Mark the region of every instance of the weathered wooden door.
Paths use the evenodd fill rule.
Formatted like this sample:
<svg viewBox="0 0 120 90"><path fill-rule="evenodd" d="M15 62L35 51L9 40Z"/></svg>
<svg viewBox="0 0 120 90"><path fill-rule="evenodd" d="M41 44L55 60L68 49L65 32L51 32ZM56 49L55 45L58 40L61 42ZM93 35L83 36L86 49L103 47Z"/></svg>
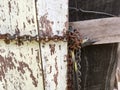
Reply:
<svg viewBox="0 0 120 90"><path fill-rule="evenodd" d="M68 28L68 0L2 0L4 1L0 1L0 90L65 90L67 86L67 43L63 38Z"/></svg>

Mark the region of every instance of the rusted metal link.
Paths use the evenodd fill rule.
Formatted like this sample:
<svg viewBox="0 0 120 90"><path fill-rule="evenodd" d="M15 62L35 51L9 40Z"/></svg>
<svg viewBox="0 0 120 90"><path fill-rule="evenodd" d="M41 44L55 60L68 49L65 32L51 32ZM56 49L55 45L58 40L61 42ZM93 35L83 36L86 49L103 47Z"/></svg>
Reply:
<svg viewBox="0 0 120 90"><path fill-rule="evenodd" d="M80 68L81 66L80 64L81 60L81 56L80 58L81 54L81 51L80 53L82 42L83 42L82 37L80 33L77 29L73 29L70 25L69 27L69 31L67 33L68 47L68 73L67 71L68 76L67 79L68 77L67 84L67 90L80 90L81 88L81 77L80 79L81 75L81 71L80 73L81 68ZM75 69L75 64L77 64L77 72ZM71 54L72 51L74 55Z"/></svg>
<svg viewBox="0 0 120 90"><path fill-rule="evenodd" d="M74 90L73 87L73 61L71 55L69 53L70 53L68 49L68 59L67 58L68 62L67 68L68 66L67 73L67 90Z"/></svg>
<svg viewBox="0 0 120 90"><path fill-rule="evenodd" d="M75 30L71 30L67 31L65 35L61 36L56 36L58 35L53 36L49 37L51 36L44 36L40 35L42 36L36 35L37 36L23 35L21 36L17 34L12 35L8 33L4 34L0 34L0 39L4 39L4 41L8 44L11 42L9 41L16 40L19 44L19 42L28 41L33 41L33 40L38 42L42 40L46 42L50 41L51 40L55 41L53 42L62 41L66 41L64 42L68 41L68 47L71 49L75 49L80 48L80 47L82 40L80 33L78 30L74 29Z"/></svg>
<svg viewBox="0 0 120 90"><path fill-rule="evenodd" d="M39 42L43 40L43 41L47 42L51 40L54 40L52 41L56 42L61 40L66 42L67 40L67 36L66 35L64 36L58 36L56 35L52 37L47 37L49 36L42 37L37 35L35 36L25 35L21 36L16 34L12 35L8 33L4 34L0 34L0 39L3 39L4 40L6 44L8 44L12 41L15 40L16 42L20 44L24 42L22 41L31 41L29 42L34 41L35 41Z"/></svg>
<svg viewBox="0 0 120 90"><path fill-rule="evenodd" d="M82 35L80 33L77 29L73 29L70 25L69 30L68 34L67 32L68 36L67 34L68 42L68 46L70 50L75 50L79 48L81 48L82 39Z"/></svg>
<svg viewBox="0 0 120 90"><path fill-rule="evenodd" d="M12 35L8 33L4 34L0 34L0 39L3 39L4 40L6 44L10 44L11 41L16 41L16 44L19 45L23 45L24 41L30 41L28 42L35 41L39 42L43 40L43 41L47 42L51 40L55 41L53 42L61 41L59 40L63 41L68 42L68 53L69 55L69 51L72 50L78 50L76 49L81 48L82 38L82 37L79 31L75 29L72 29L71 25L70 28L66 33L66 34L62 36L58 36L56 35L52 37L46 36L44 36L40 35L42 36L36 35L37 36L23 35L21 36L17 34ZM67 80L67 86L68 84L67 88L69 88L66 90L74 90L73 87L74 83L73 85L73 78L74 72L73 68L74 70L73 65L74 63L70 54L68 57L68 66L67 64L68 68L67 75L68 75Z"/></svg>

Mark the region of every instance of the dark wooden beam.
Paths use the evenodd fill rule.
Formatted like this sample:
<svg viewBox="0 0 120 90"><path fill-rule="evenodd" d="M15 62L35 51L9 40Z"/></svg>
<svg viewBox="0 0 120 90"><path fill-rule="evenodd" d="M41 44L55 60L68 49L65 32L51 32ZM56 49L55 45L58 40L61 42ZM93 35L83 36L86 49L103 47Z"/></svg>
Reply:
<svg viewBox="0 0 120 90"><path fill-rule="evenodd" d="M111 18L107 18L99 19L90 20L75 22L70 22L70 23L69 25L74 27L72 28L78 29L83 36L86 36L91 39L94 39L99 40L94 44L99 44L112 43L116 43L120 42L120 17L115 17Z"/></svg>

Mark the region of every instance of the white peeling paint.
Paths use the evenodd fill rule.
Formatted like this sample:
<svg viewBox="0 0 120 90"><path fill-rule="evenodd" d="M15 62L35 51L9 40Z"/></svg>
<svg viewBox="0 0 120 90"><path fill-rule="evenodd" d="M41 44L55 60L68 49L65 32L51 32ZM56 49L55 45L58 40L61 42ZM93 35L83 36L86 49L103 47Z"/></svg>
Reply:
<svg viewBox="0 0 120 90"><path fill-rule="evenodd" d="M2 79L0 79L0 90L43 90L42 71L41 67L40 54L39 47L38 43L33 41L34 42L24 42L24 45L20 46L16 45L15 42L12 42L8 45L2 41L0 40L0 72L0 77L2 77ZM1 71L3 70L3 72ZM1 73L2 72L2 75Z"/></svg>
<svg viewBox="0 0 120 90"><path fill-rule="evenodd" d="M63 35L66 31L68 27L67 26L68 22L67 24L68 20L68 0L37 0L37 7L38 13L37 11L38 15L39 25L39 30L41 30L45 32L45 33L50 32L53 34L51 35L56 35L63 36ZM44 22L44 25L42 27L42 23L40 22ZM51 29L53 31L50 31L50 27ZM48 22L45 23L45 21L46 21ZM48 27L49 29L46 28Z"/></svg>
<svg viewBox="0 0 120 90"><path fill-rule="evenodd" d="M26 34L34 36L38 33L37 28L36 15L35 4L35 0L12 0L10 1L11 5L11 20L12 30L16 30L17 28L17 26L20 31L20 35L24 35Z"/></svg>
<svg viewBox="0 0 120 90"><path fill-rule="evenodd" d="M1 0L0 3L0 33L5 33L9 31L10 29L11 31L10 22L10 18L9 11L8 0L4 0L4 1Z"/></svg>
<svg viewBox="0 0 120 90"><path fill-rule="evenodd" d="M45 90L66 90L67 84L67 42L60 41L56 42L58 43L51 41L46 43L42 42L41 41L41 45L42 59L44 71L45 83Z"/></svg>
<svg viewBox="0 0 120 90"><path fill-rule="evenodd" d="M45 84L45 90L66 90L67 88L67 42L60 41L54 42L55 41L43 42L45 41L41 42L41 46L42 58L44 72ZM40 34L45 34L43 35L53 37L55 35L59 36L63 36L66 32L68 28L68 0L37 0L37 11L38 17L37 15L39 28Z"/></svg>
<svg viewBox="0 0 120 90"><path fill-rule="evenodd" d="M44 89L42 76L42 72L41 61L40 57L42 57L43 66L44 70L45 86L45 90L66 90L67 86L67 42L60 41L54 42L55 41L45 42L43 41L39 43L34 41L32 42L22 42L25 44L20 46L16 45L15 41L11 42L9 45L3 42L5 41L1 40L0 41L0 56L2 61L0 61L2 69L0 67L0 81L1 79L0 86L0 90L42 90ZM51 35L52 36L56 35L61 36L63 36L68 28L68 0L4 0L2 3L0 0L0 33L8 33L13 34L17 33L21 35L29 35L33 36L38 35L38 32L37 25L39 25L39 31L43 31L47 36ZM5 64L6 60L9 65ZM7 61L9 57L10 61ZM38 23L37 21L36 19L38 19ZM7 68L7 72L6 70L5 68ZM22 67L22 69L19 68ZM54 47L55 44L55 49ZM41 53L40 51L41 48ZM12 64L13 66L10 65ZM34 78L35 80L32 79ZM37 8L37 12L36 11ZM36 14L37 13L37 17Z"/></svg>

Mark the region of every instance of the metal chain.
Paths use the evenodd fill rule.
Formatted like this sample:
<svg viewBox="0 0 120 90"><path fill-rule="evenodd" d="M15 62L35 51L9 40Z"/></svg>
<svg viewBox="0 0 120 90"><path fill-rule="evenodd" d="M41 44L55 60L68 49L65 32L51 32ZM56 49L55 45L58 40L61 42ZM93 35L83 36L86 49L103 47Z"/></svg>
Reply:
<svg viewBox="0 0 120 90"><path fill-rule="evenodd" d="M81 70L80 72L81 66L80 64L81 60L81 48L82 38L80 32L78 30L74 29L70 26L69 29L68 35L69 33L68 38L68 49L69 59L67 60L71 60L69 61L73 63L69 65L68 69L71 69L67 71L71 71L71 73L72 74L68 73L69 77L71 75L72 79L68 77L70 81L71 79L72 82L71 83L69 82L71 86L68 90L80 90L81 88L81 77L80 79L81 75ZM70 89L71 88L73 89Z"/></svg>
<svg viewBox="0 0 120 90"><path fill-rule="evenodd" d="M73 89L67 89L70 90L81 90L81 48L92 44L96 42L97 41L92 39L86 38L83 39L79 31L80 30L74 29L70 26L69 29L68 36L67 34L68 38L68 49L69 59L67 60L71 60L72 64L72 65L69 66L68 69L73 69L69 71L73 71L71 73L71 77L73 77L71 85ZM70 74L69 72L68 74Z"/></svg>
<svg viewBox="0 0 120 90"><path fill-rule="evenodd" d="M26 35L21 36L16 34L12 35L8 33L4 34L0 34L0 39L2 39L7 43L5 44L9 44L12 41L14 41L12 40L16 41L17 46L18 45L23 45L23 41L30 41L30 42L34 40L35 41L39 42L43 40L43 41L47 42L51 40L56 41L54 42L61 40L67 42L68 42L68 75L67 73L68 81L67 79L68 90L80 90L81 88L81 64L80 66L81 58L81 47L85 46L90 45L95 42L95 41L88 39L82 39L82 37L79 31L80 30L74 29L70 26L69 28L69 32L68 30L65 35L61 36L58 36L56 35L52 37L43 36L45 37L38 35L34 36Z"/></svg>
<svg viewBox="0 0 120 90"><path fill-rule="evenodd" d="M39 42L43 40L43 41L47 42L51 40L54 40L52 41L56 42L60 40L65 41L66 43L67 39L67 35L61 36L54 35L53 37L43 36L45 37L37 35L35 36L27 35L23 35L21 36L17 34L12 35L8 33L4 34L0 34L0 39L3 39L4 40L6 44L8 44L12 41L15 40L18 45L22 45L23 43L23 41L31 41L29 42L34 41L35 41Z"/></svg>
<svg viewBox="0 0 120 90"><path fill-rule="evenodd" d="M78 80L77 79L78 83L78 90L82 89L81 88L81 49L77 49L75 52L75 57L77 65L77 78Z"/></svg>

